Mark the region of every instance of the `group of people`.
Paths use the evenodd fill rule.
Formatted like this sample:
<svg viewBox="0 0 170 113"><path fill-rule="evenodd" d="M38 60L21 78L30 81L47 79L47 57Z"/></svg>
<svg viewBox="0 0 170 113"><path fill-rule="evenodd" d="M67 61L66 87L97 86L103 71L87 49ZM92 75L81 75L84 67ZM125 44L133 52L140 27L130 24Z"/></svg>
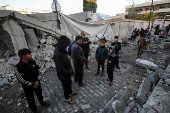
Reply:
<svg viewBox="0 0 170 113"><path fill-rule="evenodd" d="M141 30L136 28L137 29L133 30L131 37L131 40L135 40L137 36L147 36L145 35L150 36L151 34L151 32L148 33L148 28L145 29L145 31L142 27Z"/></svg>
<svg viewBox="0 0 170 113"><path fill-rule="evenodd" d="M158 25L156 26L154 34L157 35L168 35L168 34L170 30L170 23L169 25L164 28L165 29L160 29L160 26Z"/></svg>
<svg viewBox="0 0 170 113"><path fill-rule="evenodd" d="M86 68L89 69L88 64L92 62L88 59L89 50L90 52L89 44L91 44L91 41L85 36L85 32L83 31L80 37L80 35L76 36L73 42L66 36L65 35L61 35L58 41L57 46L54 52L54 56L53 56L56 68L58 78L61 82L63 88L65 100L67 103L72 104L76 102L69 97L71 97L78 94L78 92L72 90L72 82L71 78L74 74L74 78L75 82L78 82L79 87L80 87L84 86L83 81L83 67L84 63L86 64ZM35 93L39 101L42 106L49 106L49 103L43 101L42 90L40 80L40 75L39 68L35 61L32 59L32 55L30 50L25 48L20 50L19 49L18 55L21 59L17 65L15 67L15 73L18 80L22 85L27 100L30 108L33 112L34 113L38 113L34 98L34 93ZM97 68L97 72L94 74L96 75L100 74L100 66L102 66L102 71L101 76L103 76L104 70L104 65L106 61L107 63L107 72L108 76L107 80L109 81L111 86L113 83L113 72L115 67L119 69L120 69L119 65L119 50L121 50L121 44L118 40L118 36L114 36L114 41L111 45L111 47L107 48L105 46L106 40L105 38L100 41L100 44L96 50L95 58L96 58L98 64ZM139 45L138 50L138 56L141 55L146 45L146 43L143 37L138 42ZM69 47L67 52L67 49L68 45Z"/></svg>

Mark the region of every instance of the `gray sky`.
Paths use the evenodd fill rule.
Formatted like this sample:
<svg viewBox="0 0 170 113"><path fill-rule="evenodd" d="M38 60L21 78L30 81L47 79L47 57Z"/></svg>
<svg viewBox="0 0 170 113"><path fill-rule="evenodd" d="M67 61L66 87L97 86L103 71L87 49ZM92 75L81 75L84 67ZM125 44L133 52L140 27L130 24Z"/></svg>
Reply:
<svg viewBox="0 0 170 113"><path fill-rule="evenodd" d="M130 5L132 4L132 0L97 0L98 7L97 9L97 13L108 14L106 15L114 16L118 13L124 13L125 11L125 7L126 5ZM0 0L0 6L7 5L11 5L13 7L25 8L40 9L44 9L51 10L51 5L53 1L54 0ZM82 12L83 6L83 0L58 0L61 6L61 11L65 14L72 14ZM135 5L136 4L145 2L148 0L134 0Z"/></svg>

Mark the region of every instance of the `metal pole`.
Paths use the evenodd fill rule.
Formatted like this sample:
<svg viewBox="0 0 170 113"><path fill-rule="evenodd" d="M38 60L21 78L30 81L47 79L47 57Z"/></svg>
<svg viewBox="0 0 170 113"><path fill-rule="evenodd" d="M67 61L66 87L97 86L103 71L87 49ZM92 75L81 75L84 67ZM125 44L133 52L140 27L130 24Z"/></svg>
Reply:
<svg viewBox="0 0 170 113"><path fill-rule="evenodd" d="M149 24L148 29L150 29L150 26L151 14L153 7L153 0L152 1L150 12Z"/></svg>

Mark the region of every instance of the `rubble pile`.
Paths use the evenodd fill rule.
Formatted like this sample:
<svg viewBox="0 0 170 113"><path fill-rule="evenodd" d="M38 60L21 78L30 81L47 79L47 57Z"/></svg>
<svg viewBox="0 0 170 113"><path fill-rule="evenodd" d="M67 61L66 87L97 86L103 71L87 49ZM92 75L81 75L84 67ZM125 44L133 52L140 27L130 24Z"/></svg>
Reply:
<svg viewBox="0 0 170 113"><path fill-rule="evenodd" d="M56 67L55 66L53 59L53 56L56 44L57 44L57 38L54 36L48 33L46 33L42 31L39 31L36 35L33 30L34 29L24 29L24 31L31 31L32 33L32 38L31 36L27 36L27 33L26 36L27 44L30 50L32 50L33 59L35 60L37 64L40 68L40 71L42 75L43 75L45 71L46 71L52 67ZM16 82L17 84L17 79L15 75L14 74L14 66L19 62L20 58L17 56L11 56L13 57L8 57L5 59L0 59L0 66L1 64L0 73L0 84L1 90L3 90L9 87L9 86L13 86ZM37 43L36 41L37 39Z"/></svg>

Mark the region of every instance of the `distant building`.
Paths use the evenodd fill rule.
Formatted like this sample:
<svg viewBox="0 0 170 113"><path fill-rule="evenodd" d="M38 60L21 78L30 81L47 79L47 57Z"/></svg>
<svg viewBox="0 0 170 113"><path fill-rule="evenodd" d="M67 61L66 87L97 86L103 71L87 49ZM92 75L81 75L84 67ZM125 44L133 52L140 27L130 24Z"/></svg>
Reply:
<svg viewBox="0 0 170 113"><path fill-rule="evenodd" d="M153 13L158 16L158 19L164 19L166 15L170 15L170 4L169 0L162 0L160 1L155 1L153 2L154 8L154 9ZM151 3L152 2L148 2L144 3L131 5L126 6L125 8L126 8L125 12L128 13L128 10L132 8L135 8L135 11L139 14L144 14L145 12L150 13Z"/></svg>
<svg viewBox="0 0 170 113"><path fill-rule="evenodd" d="M125 19L125 13L119 13L117 14L115 15L117 16L112 16L113 19L122 18L120 19Z"/></svg>
<svg viewBox="0 0 170 113"><path fill-rule="evenodd" d="M4 6L0 6L0 10L9 10L18 12L22 14L30 14L43 13L51 13L52 11L47 10L35 9L25 8L21 8L11 7L10 5L6 5Z"/></svg>

